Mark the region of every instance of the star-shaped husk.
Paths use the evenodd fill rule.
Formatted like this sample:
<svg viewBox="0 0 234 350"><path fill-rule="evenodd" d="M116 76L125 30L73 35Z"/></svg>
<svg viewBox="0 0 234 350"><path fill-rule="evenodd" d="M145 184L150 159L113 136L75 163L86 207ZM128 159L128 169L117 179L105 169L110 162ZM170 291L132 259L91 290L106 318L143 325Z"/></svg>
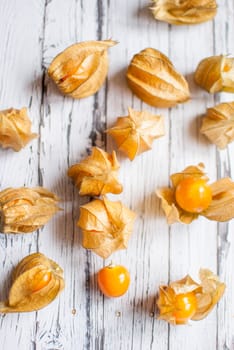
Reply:
<svg viewBox="0 0 234 350"><path fill-rule="evenodd" d="M59 199L55 194L42 187L30 188L23 187L21 188L8 188L0 192L0 232L5 233L27 233L35 231L47 223L57 211L59 211L58 203Z"/></svg>
<svg viewBox="0 0 234 350"><path fill-rule="evenodd" d="M161 204L167 218L168 225L177 222L188 224L190 223L200 215L205 216L207 219L222 222L230 220L234 217L234 182L229 178L223 178L211 184L210 186L212 193L212 199L211 203L207 209L197 214L187 212L184 210L176 203L175 194L176 187L183 178L190 177L202 179L208 182L208 178L204 172L204 164L201 163L196 166L189 166L179 173L176 173L170 176L172 184L171 188L166 187L155 190L157 195L161 200Z"/></svg>
<svg viewBox="0 0 234 350"><path fill-rule="evenodd" d="M11 148L15 151L20 151L24 147L33 139L37 137L37 134L31 132L31 122L27 114L27 109L23 108L19 110L11 108L6 110L0 111L0 145L4 148Z"/></svg>
<svg viewBox="0 0 234 350"><path fill-rule="evenodd" d="M206 269L200 269L199 274L201 282L199 283L196 282L188 275L181 280L170 283L169 286L160 286L157 304L159 311L159 318L168 322L174 325L179 324L188 324L189 319L198 321L206 317L211 311L221 298L224 292L226 287L224 283L220 282L218 276L214 275L210 270ZM196 306L194 314L189 318L178 322L175 316L176 311L178 311L176 305L176 296L181 294L185 294L187 293L191 293L195 296Z"/></svg>
<svg viewBox="0 0 234 350"><path fill-rule="evenodd" d="M118 180L118 176L119 164L114 150L111 155L97 147L93 147L91 155L84 159L79 163L72 166L68 169L68 175L72 178L76 185L79 189L79 195L85 195L96 196L103 195L109 193L118 194L122 192L122 186Z"/></svg>
<svg viewBox="0 0 234 350"><path fill-rule="evenodd" d="M234 140L234 102L227 103L222 103L211 108L208 108L205 116L202 121L202 125L200 130L202 134L203 134L213 143L220 149L226 148L228 144Z"/></svg>
<svg viewBox="0 0 234 350"><path fill-rule="evenodd" d="M40 253L34 253L24 258L16 267L13 274L13 282L9 291L8 300L4 302L0 302L0 313L29 312L38 310L46 306L53 301L64 288L63 270L61 268L58 264Z"/></svg>
<svg viewBox="0 0 234 350"><path fill-rule="evenodd" d="M78 222L78 226L83 230L83 247L91 250L103 258L108 258L114 251L127 248L129 239L132 233L135 217L135 213L126 207L119 201L113 202L104 197L103 199L96 199L80 207L80 216Z"/></svg>
<svg viewBox="0 0 234 350"><path fill-rule="evenodd" d="M120 117L117 120L115 126L105 131L114 138L117 145L118 149L122 151L132 160L139 154L149 150L152 148L152 144L154 140L164 135L165 133L164 122L164 118L158 115L154 115L146 110L142 111L138 111L128 108L129 114L128 116Z"/></svg>

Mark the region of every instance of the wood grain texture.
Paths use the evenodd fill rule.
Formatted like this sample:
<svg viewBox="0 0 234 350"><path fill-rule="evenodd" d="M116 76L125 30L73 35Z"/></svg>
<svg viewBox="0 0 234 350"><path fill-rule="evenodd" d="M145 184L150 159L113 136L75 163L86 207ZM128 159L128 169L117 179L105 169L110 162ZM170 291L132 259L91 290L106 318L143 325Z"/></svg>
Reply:
<svg viewBox="0 0 234 350"><path fill-rule="evenodd" d="M0 189L10 187L42 185L53 191L60 197L63 210L39 231L28 235L0 235L0 299L6 298L10 283L10 274L15 264L30 252L40 251L56 261L64 268L66 288L59 298L48 307L36 313L0 315L0 350L150 350L234 350L234 270L233 263L234 249L233 222L218 224L201 218L190 225L179 225L168 226L155 193L155 188L168 185L170 174L178 171L190 164L205 163L207 173L212 181L225 176L233 176L234 166L234 144L229 145L225 151L218 151L199 132L201 117L207 108L222 101L233 100L233 94L210 95L197 87L193 81L193 73L199 61L204 57L222 53L234 53L234 1L218 0L219 8L215 20L195 26L185 26L177 27L155 21L150 13L147 1L85 0L10 0L0 2L0 37L1 45L0 66L0 93L1 109L26 106L33 122L33 131L38 132L40 137L18 153L0 149ZM127 115L128 106L137 109L146 109L165 116L166 136L154 142L152 150L141 155L131 162L118 153L118 158L121 164L120 179L124 187L123 193L117 196L109 196L114 200L120 199L138 215L134 231L127 250L113 253L113 260L128 267L131 274L132 282L128 293L124 297L111 300L103 297L97 288L96 273L107 261L81 248L81 235L76 223L79 216L79 206L90 199L86 197L81 199L66 173L68 167L86 156L94 144L111 152L115 147L114 142L102 132L114 123L117 116ZM228 287L226 293L216 309L204 320L185 327L172 327L156 319L156 295L159 285L180 278L189 272L196 279L199 267L206 267L218 273ZM109 50L110 67L107 82L96 95L82 100L75 100L61 95L46 74L46 70L54 56L73 43L86 40L108 39L118 40L119 44ZM148 106L132 95L126 84L125 75L126 68L133 55L146 47L155 47L170 57L175 66L188 80L192 98L190 102L171 109L157 109Z"/></svg>

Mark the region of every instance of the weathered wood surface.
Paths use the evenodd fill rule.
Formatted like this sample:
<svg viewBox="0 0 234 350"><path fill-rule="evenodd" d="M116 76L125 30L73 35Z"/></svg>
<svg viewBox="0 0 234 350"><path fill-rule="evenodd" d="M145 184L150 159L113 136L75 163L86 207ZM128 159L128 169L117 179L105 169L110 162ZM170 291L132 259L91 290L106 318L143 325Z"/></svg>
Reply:
<svg viewBox="0 0 234 350"><path fill-rule="evenodd" d="M225 151L220 152L199 133L200 117L207 107L219 102L233 100L233 94L210 95L195 86L192 75L199 61L206 56L223 53L234 53L234 0L219 0L218 13L214 21L195 26L176 27L155 21L149 12L147 1L95 0L9 0L0 2L0 93L1 109L27 106L33 121L33 130L41 136L18 154L8 150L0 150L0 189L10 187L42 185L52 190L61 197L63 210L38 232L27 235L0 235L0 295L2 300L6 297L10 282L10 274L14 265L27 254L37 251L43 252L65 268L66 287L59 299L43 310L33 313L0 316L0 350L53 350L57 349L72 350L88 349L123 350L166 350L234 350L234 345L234 223L217 224L201 218L188 226L178 225L168 227L154 192L155 187L168 184L170 174L179 170L190 164L204 162L211 180L234 173L234 145L230 145ZM145 153L132 162L119 155L121 166L120 175L125 191L117 197L138 213L138 217L128 250L115 253L112 259L129 267L132 279L130 290L123 298L111 300L104 299L97 289L95 274L104 264L104 260L82 249L80 233L76 225L80 204L86 202L88 198L80 199L76 190L66 175L67 167L85 156L93 144L111 151L114 146L113 142L103 134L103 130L114 122L117 116L126 115L128 106L138 109L146 108L164 115L166 122L166 136L155 142L152 151ZM78 41L112 38L120 42L110 50L110 68L107 83L95 96L78 101L61 96L46 75L46 69L54 56L71 44ZM196 278L199 267L207 267L217 272L227 285L226 293L216 309L204 320L188 326L171 327L155 318L156 292L160 283L167 283L190 273ZM179 71L187 77L192 93L192 101L170 110L158 110L151 108L132 95L125 82L125 70L133 54L149 46L157 48L169 56Z"/></svg>

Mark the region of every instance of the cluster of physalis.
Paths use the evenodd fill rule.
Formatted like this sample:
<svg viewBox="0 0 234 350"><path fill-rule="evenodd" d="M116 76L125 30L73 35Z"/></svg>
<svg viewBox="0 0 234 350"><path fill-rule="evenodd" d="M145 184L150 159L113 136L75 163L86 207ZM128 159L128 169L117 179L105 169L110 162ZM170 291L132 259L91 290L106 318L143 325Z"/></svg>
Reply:
<svg viewBox="0 0 234 350"><path fill-rule="evenodd" d="M104 259L108 258L114 251L126 248L133 229L135 214L120 201L112 201L107 198L107 193L118 194L124 190L118 179L119 165L115 151L110 154L95 146L90 155L68 169L68 176L72 178L79 190L79 194L94 197L89 203L81 206L78 223L83 235L83 247L91 250ZM234 215L234 184L228 177L209 185L202 163L197 166L190 166L181 172L171 175L172 187L157 189L157 194L160 198L169 224L176 222L188 224L201 215L211 220L224 221L232 219ZM48 69L48 74L63 94L76 98L84 98L97 92L104 82L108 72L108 49L118 43L111 40L91 41L74 44L55 57ZM190 100L190 94L187 81L175 68L169 58L154 48L146 48L133 57L127 69L127 81L134 94L151 106L167 108ZM0 313L20 312L37 310L49 304L64 287L63 271L56 263L38 252L23 259L15 269L12 284L7 301L0 303ZM225 286L210 270L200 269L200 283L196 282L189 276L165 286L160 286L157 303L160 318L174 324L184 324L191 320L199 320L205 317L219 300L224 292ZM9 188L0 192L0 233L28 233L36 230L45 224L59 209L57 196L42 187L25 188ZM138 155L150 149L154 140L164 135L164 117L145 111L136 111L130 108L127 116L119 117L114 125L106 131L116 142L117 148L132 160ZM191 1L180 1L154 0L153 13L156 19L163 20L175 24L199 23L213 18L216 13L216 1L201 0L201 5L191 7ZM195 82L203 88L212 93L222 91L234 92L234 58L221 55L206 58L198 66L195 73ZM234 140L234 101L209 108L203 120L201 131L212 142L220 148L224 148ZM11 109L0 112L0 145L18 151L37 135L31 132L31 122L24 107L22 110ZM124 266L110 264L98 272L98 284L101 290L106 296L115 297L123 295L128 289L130 282L129 272Z"/></svg>

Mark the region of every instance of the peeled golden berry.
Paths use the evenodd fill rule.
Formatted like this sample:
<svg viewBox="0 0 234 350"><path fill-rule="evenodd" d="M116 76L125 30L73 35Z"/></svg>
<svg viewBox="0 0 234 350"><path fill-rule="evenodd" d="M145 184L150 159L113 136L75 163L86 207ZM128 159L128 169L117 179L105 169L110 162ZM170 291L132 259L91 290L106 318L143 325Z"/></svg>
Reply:
<svg viewBox="0 0 234 350"><path fill-rule="evenodd" d="M186 177L180 181L176 188L175 195L177 204L183 209L191 213L199 213L207 209L210 204L212 200L212 194L210 186L203 179L199 179L191 177Z"/></svg>

